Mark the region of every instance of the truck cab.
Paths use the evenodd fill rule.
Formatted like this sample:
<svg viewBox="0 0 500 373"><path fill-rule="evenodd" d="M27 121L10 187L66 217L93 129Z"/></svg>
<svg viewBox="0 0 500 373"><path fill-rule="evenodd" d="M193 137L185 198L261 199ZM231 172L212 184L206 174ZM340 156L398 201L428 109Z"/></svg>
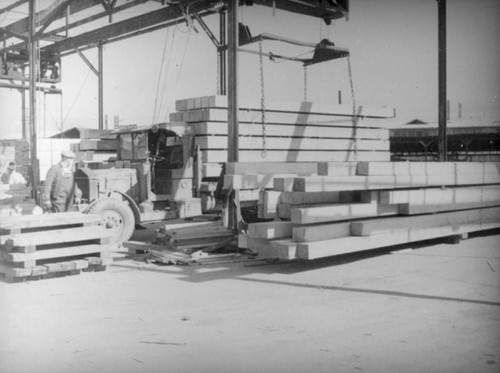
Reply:
<svg viewBox="0 0 500 373"><path fill-rule="evenodd" d="M184 124L163 123L145 127L123 128L106 135L115 137L117 144L117 160L91 167L82 167L75 172L75 180L82 193L82 200L86 202L81 207L85 212L102 214L104 225L117 231L116 241L127 241L132 234L135 226L149 221L175 219L201 215L201 199L195 198L196 192L193 187L193 154L192 150L193 136L183 134Z"/></svg>

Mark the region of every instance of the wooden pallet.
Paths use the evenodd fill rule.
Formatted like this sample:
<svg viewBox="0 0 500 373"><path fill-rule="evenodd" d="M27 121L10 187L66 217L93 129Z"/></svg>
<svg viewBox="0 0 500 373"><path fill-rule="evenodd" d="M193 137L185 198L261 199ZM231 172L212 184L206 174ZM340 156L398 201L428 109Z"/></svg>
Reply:
<svg viewBox="0 0 500 373"><path fill-rule="evenodd" d="M0 219L0 272L8 282L14 282L22 280L55 277L67 274L75 274L83 271L102 270L113 261L111 253L119 249L119 244L110 243L113 232L100 225L100 215L89 215L73 212L67 213L17 216L9 219Z"/></svg>

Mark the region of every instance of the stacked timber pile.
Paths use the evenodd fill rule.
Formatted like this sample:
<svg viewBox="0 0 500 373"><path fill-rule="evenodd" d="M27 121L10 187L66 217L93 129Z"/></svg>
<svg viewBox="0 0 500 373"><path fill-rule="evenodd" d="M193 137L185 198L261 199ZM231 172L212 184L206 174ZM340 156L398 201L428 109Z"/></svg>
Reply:
<svg viewBox="0 0 500 373"><path fill-rule="evenodd" d="M6 218L0 218L0 271L8 282L23 280L56 277L68 274L76 274L82 271L103 270L113 261L111 253L118 250L118 244L109 243L113 232L100 225L101 217L97 215L90 215L73 212L66 213L18 216Z"/></svg>
<svg viewBox="0 0 500 373"><path fill-rule="evenodd" d="M71 149L76 155L78 160L84 163L100 163L108 161L116 158L117 149L117 145L116 140L112 138L106 139L102 139L82 138L79 142L71 145Z"/></svg>
<svg viewBox="0 0 500 373"><path fill-rule="evenodd" d="M308 102L290 103L269 103L263 112L259 102L241 101L239 113L239 157L241 162L303 162L367 160L384 161L390 160L389 143L389 130L383 127L385 119L393 117L393 110L385 107L360 107L354 119L351 105L333 105ZM202 167L202 177L219 177L221 168L220 164L227 161L228 128L227 96L208 96L176 101L176 112L170 115L170 122L186 122L186 133L195 136L195 145L199 150Z"/></svg>
<svg viewBox="0 0 500 373"><path fill-rule="evenodd" d="M260 256L284 259L313 259L443 237L463 235L472 232L500 227L500 163L475 163L453 162L442 163L408 162L375 162L341 163L318 163L318 176L296 177L291 179L275 178L273 191L261 191L261 201L267 201L266 212L282 220L250 224L246 235L239 237L239 244L258 252Z"/></svg>
<svg viewBox="0 0 500 373"><path fill-rule="evenodd" d="M205 222L186 222L174 224L168 224L158 229L156 239L154 243L148 243L136 241L129 241L124 243L131 254L146 253L148 260L166 264L187 264L194 263L203 264L230 260L239 255L233 251L236 244L236 234L230 229L221 225L221 221L207 221ZM233 252L226 252L229 250Z"/></svg>

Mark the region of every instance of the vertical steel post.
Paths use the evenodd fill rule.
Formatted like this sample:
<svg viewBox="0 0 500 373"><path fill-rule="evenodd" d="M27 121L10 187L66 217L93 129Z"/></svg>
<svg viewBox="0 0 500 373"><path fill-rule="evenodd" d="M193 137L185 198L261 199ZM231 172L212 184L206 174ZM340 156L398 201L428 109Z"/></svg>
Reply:
<svg viewBox="0 0 500 373"><path fill-rule="evenodd" d="M239 108L238 97L238 15L238 0L229 0L228 3L228 162L239 162L239 154L238 150L239 146L239 119L238 112Z"/></svg>
<svg viewBox="0 0 500 373"><path fill-rule="evenodd" d="M447 160L447 142L446 119L447 88L446 57L446 0L437 0L438 4L438 44L439 48L438 63L438 85L439 95L438 102L439 100L438 108L439 112L438 119L439 117L438 126L438 153L439 161L444 162Z"/></svg>
<svg viewBox="0 0 500 373"><path fill-rule="evenodd" d="M227 84L228 108L228 162L239 162L239 118L238 113L239 109L238 94L238 46L239 42L238 33L238 14L239 0L228 0L228 7L228 80ZM236 195L237 191L234 191L229 197L227 208L227 224L229 228L236 229L238 222L238 210L240 207L236 205L237 201Z"/></svg>
<svg viewBox="0 0 500 373"><path fill-rule="evenodd" d="M35 5L35 0L29 0L29 38L28 42L29 48L29 95L30 101L29 105L30 143L31 172L33 191L37 203L39 202L36 191L40 180L37 152L36 101L36 90L37 64L36 41L34 38L36 32Z"/></svg>
<svg viewBox="0 0 500 373"><path fill-rule="evenodd" d="M218 50L219 67L220 71L219 70L219 75L220 95L227 95L226 88L226 52L225 48L226 42L226 16L225 12L222 8L219 13L219 19L220 27L219 25L220 35L220 45L223 47Z"/></svg>
<svg viewBox="0 0 500 373"><path fill-rule="evenodd" d="M28 135L29 137L29 129L27 128L26 113L26 90L24 89L26 84L24 78L21 83L23 87L21 91L22 116L21 115L22 127L22 139L30 141L29 140ZM23 78L25 75L25 67L22 68L22 72Z"/></svg>
<svg viewBox="0 0 500 373"><path fill-rule="evenodd" d="M104 124L103 119L104 121L103 104L103 47L102 43L99 43L97 49L98 47L98 111L99 119L98 117L99 130L104 130Z"/></svg>

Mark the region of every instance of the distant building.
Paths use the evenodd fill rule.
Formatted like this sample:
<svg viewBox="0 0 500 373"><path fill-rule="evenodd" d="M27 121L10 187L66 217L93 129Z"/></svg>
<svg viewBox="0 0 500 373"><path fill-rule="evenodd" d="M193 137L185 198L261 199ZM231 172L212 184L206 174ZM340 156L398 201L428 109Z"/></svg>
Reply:
<svg viewBox="0 0 500 373"><path fill-rule="evenodd" d="M447 144L449 161L500 161L500 121L494 121L487 125L479 125L470 120L459 119L447 122ZM438 159L438 124L425 122L419 119L415 119L398 128L390 129L390 148L392 160L397 161L403 160L418 161L434 161Z"/></svg>

